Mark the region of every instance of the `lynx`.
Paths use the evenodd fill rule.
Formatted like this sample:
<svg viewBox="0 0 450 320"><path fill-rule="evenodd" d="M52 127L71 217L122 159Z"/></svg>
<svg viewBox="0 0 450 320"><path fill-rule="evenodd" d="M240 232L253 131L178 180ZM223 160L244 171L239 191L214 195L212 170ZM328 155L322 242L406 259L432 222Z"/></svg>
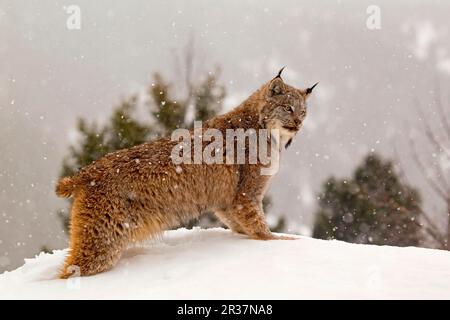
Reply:
<svg viewBox="0 0 450 320"><path fill-rule="evenodd" d="M124 249L133 243L161 235L164 230L174 228L207 212L214 212L219 219L234 232L244 234L253 239L266 240L291 238L272 234L266 222L262 206L262 200L269 185L271 175L261 175L262 163L250 164L174 164L170 155L177 142L166 137L158 140L108 154L82 169L75 176L62 178L56 188L56 194L61 197L74 197L71 213L70 252L60 274L61 279L70 277L76 268L81 276L93 275L110 269L118 262ZM263 86L232 111L208 120L204 128L215 128L223 132L227 129L279 129L280 137L275 143L286 149L302 125L307 113L306 101L317 84L305 90L297 89L286 84L281 77L282 68L277 76Z"/></svg>

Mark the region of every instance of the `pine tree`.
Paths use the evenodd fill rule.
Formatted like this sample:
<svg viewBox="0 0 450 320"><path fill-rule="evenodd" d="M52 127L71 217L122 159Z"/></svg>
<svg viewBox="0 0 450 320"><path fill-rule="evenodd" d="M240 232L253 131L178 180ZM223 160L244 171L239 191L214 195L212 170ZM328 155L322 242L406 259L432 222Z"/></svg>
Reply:
<svg viewBox="0 0 450 320"><path fill-rule="evenodd" d="M195 93L195 119L209 119L217 115L217 111L221 106L222 102L225 97L226 93L225 88L217 83L217 78L214 73L208 73L205 80L201 82L197 89Z"/></svg>
<svg viewBox="0 0 450 320"><path fill-rule="evenodd" d="M149 106L152 115L156 120L157 124L157 128L162 135L166 135L171 133L174 130L181 127L185 127L185 120L188 107L185 102L186 99L182 99L178 100L172 96L172 85L164 80L162 76L158 73L155 73L154 78L154 82L147 92L151 98L149 102ZM216 110L217 113L220 110Z"/></svg>
<svg viewBox="0 0 450 320"><path fill-rule="evenodd" d="M137 97L133 96L129 100L122 102L122 104L115 109L111 118L110 121L109 127L106 128L106 132L108 133L106 146L108 147L108 152L110 152L126 148L129 148L147 141L149 133L153 131L151 124L141 123L135 119L133 115L138 106L137 103Z"/></svg>
<svg viewBox="0 0 450 320"><path fill-rule="evenodd" d="M317 214L312 237L324 239L336 239L356 243L369 243L381 245L410 246L418 246L423 238L420 221L421 216L419 192L402 182L394 170L392 163L382 159L379 155L371 154L365 158L364 162L358 167L351 178L347 179L330 178L323 186L323 190L319 197L319 210Z"/></svg>

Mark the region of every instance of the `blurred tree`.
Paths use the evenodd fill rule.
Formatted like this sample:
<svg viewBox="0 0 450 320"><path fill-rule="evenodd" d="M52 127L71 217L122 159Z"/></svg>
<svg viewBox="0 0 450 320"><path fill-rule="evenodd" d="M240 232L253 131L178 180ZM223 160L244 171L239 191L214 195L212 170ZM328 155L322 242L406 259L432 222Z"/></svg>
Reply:
<svg viewBox="0 0 450 320"><path fill-rule="evenodd" d="M174 98L173 98L171 93L172 85L164 80L162 76L158 73L155 73L154 78L154 82L148 91L148 93L152 99L148 103L153 117L156 119L158 132L162 135L168 135L174 130L181 127L185 127L185 120L188 107L183 100L178 101ZM216 110L217 113L220 110ZM204 120L203 118L198 120Z"/></svg>
<svg viewBox="0 0 450 320"><path fill-rule="evenodd" d="M331 177L324 185L323 190L319 197L319 207L313 231L313 237L324 239L334 239L357 243L370 243L380 245L409 246L416 246L420 244L423 238L422 228L419 221L421 217L419 194L416 190L402 183L394 170L391 162L383 160L378 155L372 154L365 158L363 162L355 171L352 178L339 180Z"/></svg>
<svg viewBox="0 0 450 320"><path fill-rule="evenodd" d="M95 123L88 125L84 119L78 119L78 131L81 137L76 144L69 147L69 153L62 163L61 177L73 175L81 168L91 163L107 153L134 146L159 137L168 135L175 129L181 127L192 128L194 119L204 121L216 115L221 111L226 94L226 90L218 81L221 69L217 68L212 72L208 72L204 77L194 80L191 74L191 66L185 68L188 76L184 77L185 95L177 98L173 93L173 84L165 80L160 73L154 73L153 82L146 91L146 106L151 114L145 123L136 119L135 113L139 107L139 100L136 95L130 97L114 108L112 116L106 124L101 126ZM193 221L187 224L187 228L199 224L205 227L220 226L219 221L212 215L206 215L198 221ZM66 231L69 230L70 213L61 209L58 213ZM282 223L277 223L278 231L282 231L285 224L284 218ZM188 114L190 110L194 117L189 119Z"/></svg>
<svg viewBox="0 0 450 320"><path fill-rule="evenodd" d="M148 134L154 130L150 124L142 123L133 118L133 112L138 108L137 97L134 96L125 101L115 109L110 120L110 124L104 129L107 134L107 139L105 144L109 152L132 147L136 145L141 144L148 140Z"/></svg>
<svg viewBox="0 0 450 320"><path fill-rule="evenodd" d="M85 119L79 119L77 128L79 133L82 138L79 143L79 145L73 145L69 147L69 156L63 160L63 166L61 176L69 176L74 174L78 169L91 163L108 152L108 148L105 143L106 139L106 128L99 129L97 124L87 125Z"/></svg>
<svg viewBox="0 0 450 320"><path fill-rule="evenodd" d="M206 77L200 84L194 93L195 97L195 119L209 119L217 115L217 111L221 106L223 99L225 98L226 92L225 88L217 83L217 78L214 73L208 73ZM216 72L220 72L217 69Z"/></svg>

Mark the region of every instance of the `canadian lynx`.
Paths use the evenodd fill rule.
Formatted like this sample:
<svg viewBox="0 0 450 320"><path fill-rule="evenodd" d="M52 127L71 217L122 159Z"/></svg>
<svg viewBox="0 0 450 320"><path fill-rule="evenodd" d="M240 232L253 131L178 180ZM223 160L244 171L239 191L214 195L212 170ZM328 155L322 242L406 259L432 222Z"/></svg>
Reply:
<svg viewBox="0 0 450 320"><path fill-rule="evenodd" d="M261 163L227 164L173 164L171 153L178 142L166 137L158 140L108 154L82 169L75 176L62 178L55 189L59 197L74 197L71 216L70 254L67 258L60 277L67 278L72 275L73 266L77 266L81 275L91 275L108 270L116 264L125 248L134 242L150 238L199 216L207 211L212 212L234 232L245 234L254 239L292 239L272 234L265 220L261 202L270 182L270 175L262 175L260 169L265 166ZM302 125L306 115L306 101L315 85L305 90L297 89L284 83L280 71L276 77L264 85L236 108L229 112L211 119L204 124L204 128L214 128L223 132L228 129L252 129L256 131L263 129L279 129L280 137L275 143L286 149Z"/></svg>

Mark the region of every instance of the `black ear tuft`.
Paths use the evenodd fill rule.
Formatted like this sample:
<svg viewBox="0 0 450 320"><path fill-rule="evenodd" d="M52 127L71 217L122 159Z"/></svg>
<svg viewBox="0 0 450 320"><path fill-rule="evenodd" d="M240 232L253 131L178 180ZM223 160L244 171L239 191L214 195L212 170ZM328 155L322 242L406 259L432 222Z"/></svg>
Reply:
<svg viewBox="0 0 450 320"><path fill-rule="evenodd" d="M285 150L286 149L290 146L292 142L292 138L288 140L285 146Z"/></svg>
<svg viewBox="0 0 450 320"><path fill-rule="evenodd" d="M285 68L285 66L281 68L278 73L276 77L274 78L281 78L281 75L283 71Z"/></svg>
<svg viewBox="0 0 450 320"><path fill-rule="evenodd" d="M316 83L311 87L306 89L306 93L307 95L311 93L313 90L318 84L318 82Z"/></svg>

